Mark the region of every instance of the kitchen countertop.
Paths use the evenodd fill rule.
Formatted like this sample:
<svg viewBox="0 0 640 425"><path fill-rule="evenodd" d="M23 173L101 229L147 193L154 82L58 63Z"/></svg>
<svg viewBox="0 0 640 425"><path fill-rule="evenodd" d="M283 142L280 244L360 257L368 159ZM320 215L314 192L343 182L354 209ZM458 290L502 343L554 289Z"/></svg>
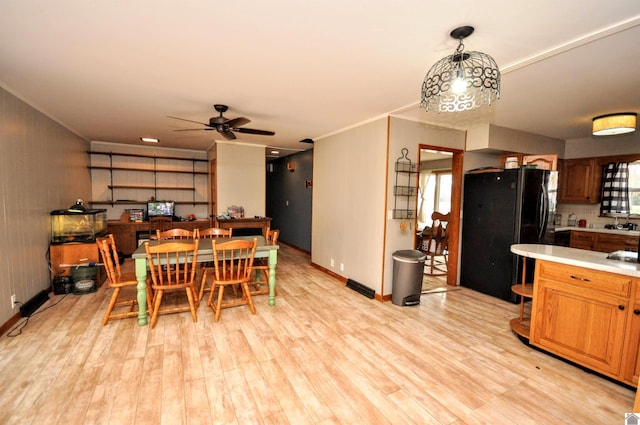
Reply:
<svg viewBox="0 0 640 425"><path fill-rule="evenodd" d="M580 267L597 270L640 278L640 263L636 263L607 259L608 253L603 253L599 252L566 247L550 245L536 244L515 244L511 246L511 251L515 254L527 257Z"/></svg>
<svg viewBox="0 0 640 425"><path fill-rule="evenodd" d="M623 235L640 236L640 231L626 230L609 229L601 228L564 227L557 227L553 230L556 232L567 231L577 231L590 232L603 233Z"/></svg>

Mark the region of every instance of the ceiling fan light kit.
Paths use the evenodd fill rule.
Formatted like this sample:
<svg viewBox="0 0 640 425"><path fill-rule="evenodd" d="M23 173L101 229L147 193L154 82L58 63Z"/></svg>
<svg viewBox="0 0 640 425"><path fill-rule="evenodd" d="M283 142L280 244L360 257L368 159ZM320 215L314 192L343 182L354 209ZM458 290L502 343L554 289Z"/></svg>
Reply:
<svg viewBox="0 0 640 425"><path fill-rule="evenodd" d="M219 104L215 104L214 109L219 112L219 116L210 118L208 124L182 118L170 116L168 117L170 118L195 123L204 126L204 128L192 129L180 129L174 131L202 131L215 130L227 140L233 140L237 138L234 132L249 134L269 136L275 135L275 132L271 131L246 128L240 127L252 121L247 118L243 117L228 119L222 115L228 110L228 105Z"/></svg>
<svg viewBox="0 0 640 425"><path fill-rule="evenodd" d="M625 113L619 113L603 115L593 118L592 129L593 136L603 136L623 134L633 132L636 130L637 120L637 113L627 112Z"/></svg>
<svg viewBox="0 0 640 425"><path fill-rule="evenodd" d="M474 26L462 26L451 31L450 36L455 39L459 40L459 45L454 53L436 62L427 73L423 82L421 96L421 107L427 111L434 110L438 112L460 112L475 109L484 105L490 105L500 97L500 71L494 59L485 53L473 51L464 51L463 40L474 32Z"/></svg>

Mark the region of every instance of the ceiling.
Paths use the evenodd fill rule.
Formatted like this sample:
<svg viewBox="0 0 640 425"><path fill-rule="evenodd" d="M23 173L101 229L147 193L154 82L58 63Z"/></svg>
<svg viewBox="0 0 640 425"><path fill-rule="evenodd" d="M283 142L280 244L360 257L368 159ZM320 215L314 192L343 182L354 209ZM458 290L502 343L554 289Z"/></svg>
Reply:
<svg viewBox="0 0 640 425"><path fill-rule="evenodd" d="M244 127L275 131L275 137L238 134L237 142L288 148L281 155L312 147L299 141L308 137L317 141L340 130L387 114L460 129L487 123L562 139L589 138L591 119L596 115L623 111L640 112L640 3L636 0L603 0L457 1L454 8L450 3L421 0L394 2L375 0L336 1L248 0L231 2L150 0L94 2L71 0L1 0L0 5L0 85L87 140L140 144L140 137L159 137L161 147L208 150L219 136L215 131L174 131L195 126L168 116L204 122L217 115L212 105L219 102L230 106L226 118L247 117L252 121ZM501 99L492 106L460 114L427 113L418 107L422 82L431 64L453 52L457 44L448 33L459 25L474 25L476 32L464 41L466 49L489 53L502 70Z"/></svg>

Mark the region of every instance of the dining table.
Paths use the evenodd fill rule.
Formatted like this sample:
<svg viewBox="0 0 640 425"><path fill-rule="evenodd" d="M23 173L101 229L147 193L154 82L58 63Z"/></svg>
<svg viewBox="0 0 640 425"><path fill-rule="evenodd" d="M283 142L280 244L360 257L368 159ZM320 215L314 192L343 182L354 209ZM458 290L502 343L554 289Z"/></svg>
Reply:
<svg viewBox="0 0 640 425"><path fill-rule="evenodd" d="M221 243L231 240L247 240L251 241L255 238L257 243L254 255L254 258L267 258L269 268L268 279L269 293L268 305L275 306L276 271L277 259L277 254L279 249L279 245L267 241L265 236L235 236L231 238L224 237L216 238L203 238L199 240L197 258L197 262L214 262L212 241L216 240ZM148 267L146 250L144 244L140 244L132 255L135 265L135 271L137 282L137 301L139 309L138 314L138 325L143 326L147 325L147 294L146 290L148 275ZM153 246L164 243L173 243L177 242L186 243L193 243L194 239L181 239L177 240L152 240L148 242Z"/></svg>

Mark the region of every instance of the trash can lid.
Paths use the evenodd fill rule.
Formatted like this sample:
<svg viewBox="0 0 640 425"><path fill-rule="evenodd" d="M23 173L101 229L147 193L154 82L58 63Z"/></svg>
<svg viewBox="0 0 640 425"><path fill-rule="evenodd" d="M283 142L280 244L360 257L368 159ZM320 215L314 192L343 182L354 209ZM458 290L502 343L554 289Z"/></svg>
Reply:
<svg viewBox="0 0 640 425"><path fill-rule="evenodd" d="M418 262L426 260L426 256L423 252L416 250L399 250L392 254L393 259L405 262Z"/></svg>

